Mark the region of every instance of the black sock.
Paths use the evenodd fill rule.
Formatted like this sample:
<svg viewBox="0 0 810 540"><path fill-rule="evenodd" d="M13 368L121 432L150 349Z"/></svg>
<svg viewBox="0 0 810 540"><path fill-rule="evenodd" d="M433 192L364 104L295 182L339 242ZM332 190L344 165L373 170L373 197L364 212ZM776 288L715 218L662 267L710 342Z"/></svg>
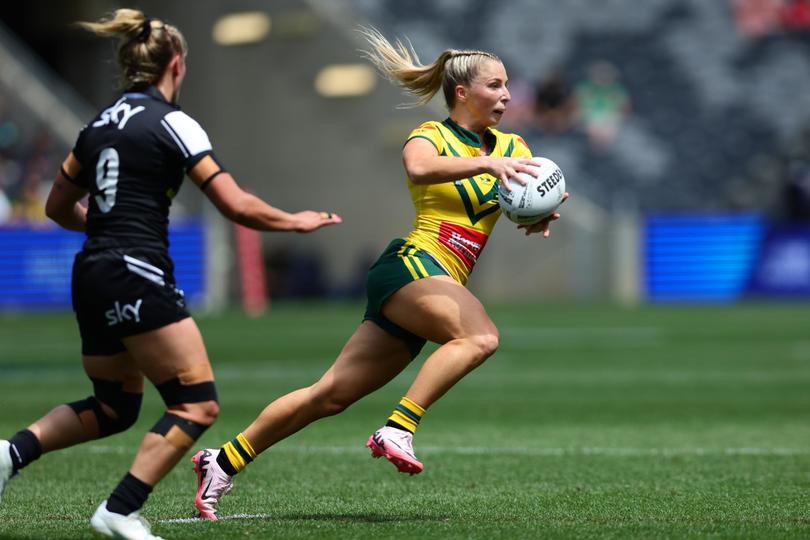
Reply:
<svg viewBox="0 0 810 540"><path fill-rule="evenodd" d="M127 515L142 508L153 488L135 477L128 472L112 493L107 502L107 510L118 514Z"/></svg>
<svg viewBox="0 0 810 540"><path fill-rule="evenodd" d="M224 472L230 476L234 476L238 473L228 459L225 450L221 449L216 459L217 464L221 467Z"/></svg>
<svg viewBox="0 0 810 540"><path fill-rule="evenodd" d="M413 432L400 424L392 420L388 420L386 424L386 427L391 427L408 432L409 433L413 433Z"/></svg>
<svg viewBox="0 0 810 540"><path fill-rule="evenodd" d="M42 447L36 436L30 430L26 429L18 432L9 440L13 471L18 471L37 459L42 455Z"/></svg>

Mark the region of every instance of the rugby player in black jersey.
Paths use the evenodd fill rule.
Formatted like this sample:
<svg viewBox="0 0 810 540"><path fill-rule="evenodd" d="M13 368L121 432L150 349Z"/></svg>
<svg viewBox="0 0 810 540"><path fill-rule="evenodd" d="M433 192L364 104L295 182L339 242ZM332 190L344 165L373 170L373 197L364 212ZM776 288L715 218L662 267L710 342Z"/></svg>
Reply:
<svg viewBox="0 0 810 540"><path fill-rule="evenodd" d="M44 453L125 431L135 423L140 409L145 377L154 384L166 405L166 412L145 436L129 471L91 518L91 529L105 536L130 539L155 539L140 511L154 486L170 471L219 414L214 377L199 330L186 309L182 291L176 288L168 246L168 217L170 204L187 174L225 217L257 230L310 232L342 221L340 217L329 212L284 212L243 191L217 161L205 130L176 104L186 71L186 43L178 28L134 10L120 8L110 18L79 25L97 35L120 37L118 57L128 89L81 130L74 148L65 160L47 200L46 211L49 217L66 229L86 232L87 238L74 263L72 279L73 306L81 333L83 365L95 391L91 397L59 406L7 440L0 440L0 497L9 479ZM87 209L79 202L89 194Z"/></svg>

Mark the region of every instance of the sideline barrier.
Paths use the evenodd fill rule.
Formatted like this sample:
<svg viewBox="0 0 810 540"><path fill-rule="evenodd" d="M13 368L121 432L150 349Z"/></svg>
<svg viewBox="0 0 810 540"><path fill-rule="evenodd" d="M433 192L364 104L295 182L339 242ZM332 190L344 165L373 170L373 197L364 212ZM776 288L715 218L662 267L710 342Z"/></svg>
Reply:
<svg viewBox="0 0 810 540"><path fill-rule="evenodd" d="M656 216L646 218L642 237L643 283L646 299L655 302L728 302L748 297L763 298L796 298L810 299L810 224L798 225L770 224L759 215Z"/></svg>
<svg viewBox="0 0 810 540"><path fill-rule="evenodd" d="M85 235L48 226L15 225L0 227L0 311L71 310L70 278L74 256L81 248ZM193 307L203 302L206 290L205 277L205 232L202 220L193 219L174 223L169 228L170 252L175 264L175 277L178 288L184 291L188 305Z"/></svg>

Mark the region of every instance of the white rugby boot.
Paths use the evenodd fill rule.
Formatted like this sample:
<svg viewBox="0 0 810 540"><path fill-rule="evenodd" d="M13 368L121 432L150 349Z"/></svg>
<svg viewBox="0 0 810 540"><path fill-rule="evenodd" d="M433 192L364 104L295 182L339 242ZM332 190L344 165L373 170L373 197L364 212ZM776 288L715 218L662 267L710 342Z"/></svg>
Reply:
<svg viewBox="0 0 810 540"><path fill-rule="evenodd" d="M140 516L140 512L136 511L128 515L124 515L111 512L107 508L107 502L105 499L97 509L91 519L90 524L93 531L103 536L128 540L163 540L162 538L151 534L151 529L149 524L144 518Z"/></svg>
<svg viewBox="0 0 810 540"><path fill-rule="evenodd" d="M2 502L2 498L5 487L13 475L13 465L10 452L10 443L6 440L0 440L0 502Z"/></svg>

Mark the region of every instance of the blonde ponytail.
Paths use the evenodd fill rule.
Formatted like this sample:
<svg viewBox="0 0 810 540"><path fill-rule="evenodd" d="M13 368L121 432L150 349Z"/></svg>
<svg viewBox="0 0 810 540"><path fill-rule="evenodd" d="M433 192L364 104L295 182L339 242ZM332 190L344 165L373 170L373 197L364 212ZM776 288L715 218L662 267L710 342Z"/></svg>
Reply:
<svg viewBox="0 0 810 540"><path fill-rule="evenodd" d="M482 61L489 60L501 61L496 55L484 51L448 49L442 52L434 62L426 66L422 65L410 42L406 45L398 39L392 44L375 28L361 27L359 31L371 47L371 51L362 51L365 55L387 79L409 91L413 95L419 98L417 102L408 106L423 105L430 101L441 87L448 108L452 109L455 104L455 87L460 84L468 86L477 73Z"/></svg>
<svg viewBox="0 0 810 540"><path fill-rule="evenodd" d="M148 19L142 11L131 9L117 9L110 18L103 18L96 22L77 22L77 26L103 37L117 37L120 41L118 52L118 59L125 85L131 87L144 87L155 83L162 75L167 65L176 54L186 55L187 47L184 37L176 27L156 19Z"/></svg>

